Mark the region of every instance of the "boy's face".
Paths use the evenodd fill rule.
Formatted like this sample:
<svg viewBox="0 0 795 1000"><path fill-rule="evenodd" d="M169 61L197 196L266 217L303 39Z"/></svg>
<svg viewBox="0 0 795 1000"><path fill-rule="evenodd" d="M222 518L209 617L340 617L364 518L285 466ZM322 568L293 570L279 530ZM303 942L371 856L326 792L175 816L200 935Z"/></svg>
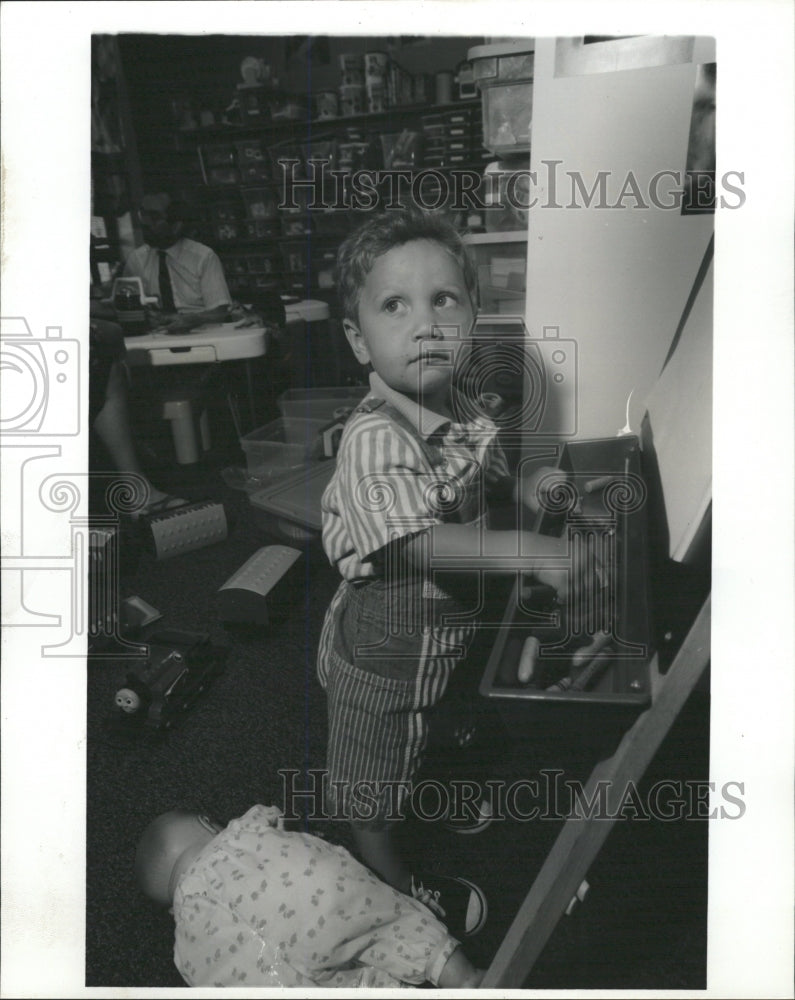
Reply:
<svg viewBox="0 0 795 1000"><path fill-rule="evenodd" d="M474 319L474 313L462 270L452 254L440 244L425 239L412 241L394 248L377 258L361 289L357 322L344 320L346 335L357 358L363 364L370 363L387 385L432 410L446 412L455 359L462 341L469 335Z"/></svg>

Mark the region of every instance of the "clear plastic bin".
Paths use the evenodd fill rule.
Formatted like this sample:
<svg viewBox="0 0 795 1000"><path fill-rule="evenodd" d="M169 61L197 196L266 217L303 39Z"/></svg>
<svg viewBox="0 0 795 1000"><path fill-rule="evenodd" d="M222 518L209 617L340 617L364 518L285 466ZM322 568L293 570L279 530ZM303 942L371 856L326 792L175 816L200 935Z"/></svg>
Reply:
<svg viewBox="0 0 795 1000"><path fill-rule="evenodd" d="M478 281L479 307L481 312L515 315L524 315L525 309L527 257L527 245L526 232L506 233L470 236L466 240L467 248L475 263Z"/></svg>
<svg viewBox="0 0 795 1000"><path fill-rule="evenodd" d="M290 389L278 397L278 406L283 418L288 419L302 418L320 422L321 426L328 423L344 411L352 409L363 399L369 390L367 386L345 386L313 389Z"/></svg>
<svg viewBox="0 0 795 1000"><path fill-rule="evenodd" d="M246 455L249 475L261 476L265 470L275 473L299 468L320 455L319 431L327 421L320 419L305 419L298 417L282 417L240 438L241 447Z"/></svg>
<svg viewBox="0 0 795 1000"><path fill-rule="evenodd" d="M484 146L498 156L530 151L534 60L534 43L530 40L518 40L511 44L477 46L469 50L468 57L472 63L474 76L482 94Z"/></svg>

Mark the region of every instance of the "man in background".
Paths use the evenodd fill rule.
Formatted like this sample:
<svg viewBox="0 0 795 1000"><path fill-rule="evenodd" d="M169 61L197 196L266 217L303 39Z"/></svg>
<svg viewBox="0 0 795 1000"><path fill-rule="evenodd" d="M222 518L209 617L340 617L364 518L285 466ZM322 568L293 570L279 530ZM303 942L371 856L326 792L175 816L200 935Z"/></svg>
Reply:
<svg viewBox="0 0 795 1000"><path fill-rule="evenodd" d="M216 253L209 247L185 236L186 206L164 193L143 196L140 212L144 243L129 254L124 265L123 276L141 278L146 296L158 296L161 312L153 317L154 324L173 334L186 333L198 326L225 322L231 303L231 299L221 263Z"/></svg>

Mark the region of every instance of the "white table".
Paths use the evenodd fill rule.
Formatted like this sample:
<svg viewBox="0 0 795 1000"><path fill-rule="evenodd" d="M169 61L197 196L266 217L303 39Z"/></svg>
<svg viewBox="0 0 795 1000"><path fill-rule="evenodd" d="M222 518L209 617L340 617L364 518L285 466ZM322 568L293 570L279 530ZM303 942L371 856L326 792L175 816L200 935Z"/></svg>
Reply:
<svg viewBox="0 0 795 1000"><path fill-rule="evenodd" d="M183 335L157 332L125 337L128 364L137 367L151 367L221 363L244 360L251 428L258 426L251 360L266 355L268 348L267 326L238 321L203 326ZM199 450L195 430L195 419L189 399L170 399L165 402L163 416L170 421L178 463L189 464L198 460ZM287 327L303 324L325 323L329 317L329 306L325 302L309 299L285 303ZM201 435L205 448L209 448L209 430L204 416L201 425Z"/></svg>
<svg viewBox="0 0 795 1000"><path fill-rule="evenodd" d="M238 321L229 323L206 325L184 334L170 334L162 332L151 332L138 336L125 337L128 363L135 366L169 366L185 364L211 363L253 358L263 356L267 350L266 327L257 325L243 325Z"/></svg>
<svg viewBox="0 0 795 1000"><path fill-rule="evenodd" d="M245 366L251 421L256 424L255 397L250 363L252 359L263 356L267 353L267 327L260 325L248 325L244 320L204 326L184 334L170 334L163 332L151 332L138 336L125 337L128 364L134 367L156 367L246 361ZM174 398L164 400L163 416L170 421L178 464L191 464L198 460L200 452L196 432L196 420L190 400ZM204 413L200 420L200 434L205 451L209 446L209 430Z"/></svg>

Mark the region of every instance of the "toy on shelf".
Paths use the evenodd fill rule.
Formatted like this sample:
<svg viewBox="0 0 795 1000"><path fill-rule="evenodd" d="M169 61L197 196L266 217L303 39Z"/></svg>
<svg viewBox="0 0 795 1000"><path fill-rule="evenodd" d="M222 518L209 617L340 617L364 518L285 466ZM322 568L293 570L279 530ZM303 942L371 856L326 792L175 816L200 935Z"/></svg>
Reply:
<svg viewBox="0 0 795 1000"><path fill-rule="evenodd" d="M139 669L128 672L125 685L116 691L114 701L117 711L115 719L118 726L130 729L147 728L157 730L169 730L223 669L227 648L211 643L207 634L178 630L163 630L152 635L147 643L147 652Z"/></svg>
<svg viewBox="0 0 795 1000"><path fill-rule="evenodd" d="M300 550L285 545L270 545L260 549L219 589L218 596L219 617L222 621L230 623L267 625L269 621L266 602L267 595L292 567L301 555Z"/></svg>

